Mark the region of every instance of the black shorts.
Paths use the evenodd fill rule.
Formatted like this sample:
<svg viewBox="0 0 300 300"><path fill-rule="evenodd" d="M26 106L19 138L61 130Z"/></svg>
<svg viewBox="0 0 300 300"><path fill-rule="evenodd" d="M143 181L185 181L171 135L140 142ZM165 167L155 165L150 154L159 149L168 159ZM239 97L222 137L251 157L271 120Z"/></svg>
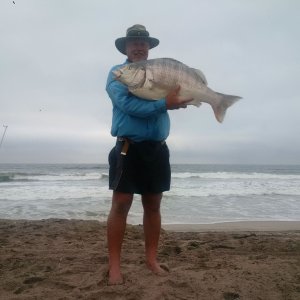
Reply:
<svg viewBox="0 0 300 300"><path fill-rule="evenodd" d="M169 150L167 144L163 142L146 141L137 143L130 143L126 155L122 155L121 152L125 141L117 141L116 146L109 152L109 188L115 191L134 194L161 193L170 189L171 174L169 158Z"/></svg>

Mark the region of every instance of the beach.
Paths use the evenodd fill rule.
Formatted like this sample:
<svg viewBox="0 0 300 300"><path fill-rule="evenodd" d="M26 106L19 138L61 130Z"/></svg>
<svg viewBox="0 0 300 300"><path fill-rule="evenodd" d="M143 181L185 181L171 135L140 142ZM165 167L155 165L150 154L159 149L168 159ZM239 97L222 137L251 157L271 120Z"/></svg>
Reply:
<svg viewBox="0 0 300 300"><path fill-rule="evenodd" d="M125 281L123 285L115 286L107 286L107 262L106 223L90 220L46 219L42 220L6 220L0 220L0 299L138 299L222 299L226 300L249 299L275 300L280 299L300 299L300 222L238 222L218 224L192 225L164 225L161 236L158 256L161 263L169 269L165 276L154 275L145 267L144 256L143 227L139 225L128 225L122 252L122 268Z"/></svg>

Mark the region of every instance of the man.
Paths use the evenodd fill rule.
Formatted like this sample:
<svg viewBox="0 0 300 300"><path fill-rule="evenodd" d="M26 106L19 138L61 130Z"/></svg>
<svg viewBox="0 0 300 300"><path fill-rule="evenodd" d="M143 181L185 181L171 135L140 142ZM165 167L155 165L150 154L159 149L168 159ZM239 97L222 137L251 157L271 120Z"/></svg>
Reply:
<svg viewBox="0 0 300 300"><path fill-rule="evenodd" d="M109 284L119 284L123 283L120 267L120 259L121 249L126 227L126 219L135 193L141 194L144 211L143 224L145 239L146 262L149 269L156 274L161 274L165 272L157 261L157 252L161 226L160 205L163 192L169 190L171 173L169 159L169 151L165 141L169 134L170 122L167 110L185 108L188 101L193 99L181 99L177 96L180 88L178 86L163 99L156 101L145 100L132 95L126 86L116 80L112 72L125 64L148 59L148 50L155 47L160 43L158 39L151 37L145 27L141 25L134 25L128 29L125 37L118 38L115 42L116 48L127 57L126 63L113 67L109 74L106 89L113 106L113 113L111 135L117 137L116 145L109 154L109 188L113 190L111 211L108 217L107 228L109 259Z"/></svg>

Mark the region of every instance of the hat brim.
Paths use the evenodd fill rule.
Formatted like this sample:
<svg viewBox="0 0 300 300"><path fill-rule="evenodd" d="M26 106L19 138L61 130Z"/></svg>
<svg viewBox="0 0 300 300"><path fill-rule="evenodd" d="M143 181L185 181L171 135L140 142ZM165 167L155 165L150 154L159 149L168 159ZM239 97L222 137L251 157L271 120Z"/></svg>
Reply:
<svg viewBox="0 0 300 300"><path fill-rule="evenodd" d="M129 37L122 37L115 40L115 45L118 50L123 54L126 55L126 42L127 40L136 39L142 39L148 42L149 44L149 49L151 49L155 47L159 44L159 40L155 38L151 37L132 36L131 36Z"/></svg>

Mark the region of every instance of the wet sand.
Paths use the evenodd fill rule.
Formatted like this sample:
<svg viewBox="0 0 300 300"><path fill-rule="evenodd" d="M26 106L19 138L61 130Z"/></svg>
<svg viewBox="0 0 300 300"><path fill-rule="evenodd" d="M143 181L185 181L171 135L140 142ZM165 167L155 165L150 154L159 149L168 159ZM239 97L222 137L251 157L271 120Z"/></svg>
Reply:
<svg viewBox="0 0 300 300"><path fill-rule="evenodd" d="M249 222L197 225L165 225L162 232L159 250L159 260L169 267L169 273L164 277L153 275L146 267L144 261L143 227L128 225L122 253L122 265L125 284L118 286L107 286L107 261L106 224L94 221L48 219L37 221L13 220L0 220L0 299L148 299L202 299L208 300L219 299L229 300L248 299L274 300L279 299L300 299L300 222Z"/></svg>

